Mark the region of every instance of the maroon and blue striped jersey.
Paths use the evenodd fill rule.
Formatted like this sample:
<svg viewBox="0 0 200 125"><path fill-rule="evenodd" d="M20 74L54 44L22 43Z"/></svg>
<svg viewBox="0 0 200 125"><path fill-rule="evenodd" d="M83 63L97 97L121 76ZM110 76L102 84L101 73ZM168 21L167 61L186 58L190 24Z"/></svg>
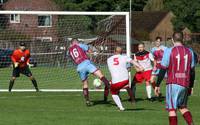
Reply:
<svg viewBox="0 0 200 125"><path fill-rule="evenodd" d="M73 60L77 65L81 63L86 60L88 60L88 57L86 53L89 49L89 46L88 46L84 44L74 44L70 46L69 49L69 53Z"/></svg>
<svg viewBox="0 0 200 125"><path fill-rule="evenodd" d="M192 51L188 48L182 45L178 45L180 46L175 46L171 48L165 50L161 64L162 68L167 69L168 76L167 79L167 84L177 84L185 87L189 87L190 81L190 72L192 67L194 67L194 56Z"/></svg>

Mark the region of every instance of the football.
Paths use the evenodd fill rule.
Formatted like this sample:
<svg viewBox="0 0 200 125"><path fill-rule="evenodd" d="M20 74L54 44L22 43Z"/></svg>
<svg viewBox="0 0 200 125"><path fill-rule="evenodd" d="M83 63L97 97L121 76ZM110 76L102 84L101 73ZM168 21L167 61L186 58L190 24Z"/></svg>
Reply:
<svg viewBox="0 0 200 125"><path fill-rule="evenodd" d="M100 88L101 86L101 80L99 79L94 79L93 84L95 88Z"/></svg>

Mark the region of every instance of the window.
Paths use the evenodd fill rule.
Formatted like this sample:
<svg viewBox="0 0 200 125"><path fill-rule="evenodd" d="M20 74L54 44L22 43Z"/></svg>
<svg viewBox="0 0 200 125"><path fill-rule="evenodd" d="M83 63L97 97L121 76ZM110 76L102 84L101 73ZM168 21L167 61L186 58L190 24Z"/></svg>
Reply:
<svg viewBox="0 0 200 125"><path fill-rule="evenodd" d="M18 14L11 14L10 17L10 23L20 23L20 15Z"/></svg>
<svg viewBox="0 0 200 125"><path fill-rule="evenodd" d="M52 25L52 16L48 15L39 15L38 18L38 27L51 27Z"/></svg>
<svg viewBox="0 0 200 125"><path fill-rule="evenodd" d="M43 42L52 42L52 37L37 37L36 39Z"/></svg>

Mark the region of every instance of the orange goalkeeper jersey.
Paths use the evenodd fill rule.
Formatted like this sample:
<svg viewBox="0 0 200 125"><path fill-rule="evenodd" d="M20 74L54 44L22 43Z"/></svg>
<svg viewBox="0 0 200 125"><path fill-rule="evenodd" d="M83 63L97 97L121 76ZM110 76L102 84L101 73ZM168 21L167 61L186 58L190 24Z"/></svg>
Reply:
<svg viewBox="0 0 200 125"><path fill-rule="evenodd" d="M31 62L30 61L30 51L29 50L25 50L23 51L19 49L16 49L11 56L11 61L12 59L13 63L18 62L19 63L19 67L22 68L27 66L27 63Z"/></svg>

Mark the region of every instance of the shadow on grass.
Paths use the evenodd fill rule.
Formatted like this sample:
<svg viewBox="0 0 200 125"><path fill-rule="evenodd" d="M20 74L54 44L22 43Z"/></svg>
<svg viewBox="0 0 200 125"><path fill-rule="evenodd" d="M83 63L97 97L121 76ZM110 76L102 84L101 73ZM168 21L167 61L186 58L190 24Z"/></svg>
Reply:
<svg viewBox="0 0 200 125"><path fill-rule="evenodd" d="M136 98L135 100L136 102L145 101L145 99L141 98ZM129 99L123 99L122 102L129 101Z"/></svg>
<svg viewBox="0 0 200 125"><path fill-rule="evenodd" d="M155 111L155 109L151 109L141 108L135 108L131 109L125 109L125 111L145 111L143 110L148 111Z"/></svg>
<svg viewBox="0 0 200 125"><path fill-rule="evenodd" d="M112 105L116 105L114 104L113 104L111 100L106 102L102 100L93 100L91 101L93 104L93 106L98 105L109 105L107 104Z"/></svg>

